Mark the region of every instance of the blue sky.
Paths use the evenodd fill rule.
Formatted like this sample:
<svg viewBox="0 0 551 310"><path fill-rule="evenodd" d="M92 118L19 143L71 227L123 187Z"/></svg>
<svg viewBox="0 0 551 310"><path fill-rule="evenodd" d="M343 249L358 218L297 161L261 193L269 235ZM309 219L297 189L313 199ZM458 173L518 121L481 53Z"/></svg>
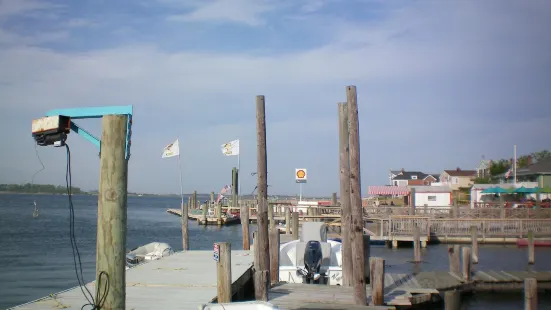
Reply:
<svg viewBox="0 0 551 310"><path fill-rule="evenodd" d="M272 194L296 194L299 186L294 183L294 168L308 168L309 182L304 188L305 195L327 195L338 190L338 151L337 102L346 100L345 85L357 85L360 121L362 192L366 194L368 185L386 184L388 169L420 170L431 174L454 168L473 169L481 159L511 157L515 143L520 154L551 148L551 35L551 5L550 1L438 1L322 0L227 0L56 1L0 0L0 137L3 143L0 153L0 182L17 183L28 181L40 167L30 133L31 120L55 108L134 104L133 142L129 176L129 191L177 193L179 189L176 159L160 159L162 147L178 138L181 142L185 191L214 192L231 181L231 169L238 160L221 155L220 144L240 138L242 193L251 193L257 179L249 174L256 170L255 95L266 95L269 185ZM72 134L68 142L73 151L73 183L85 189L97 189L99 160L93 145ZM64 184L65 155L62 149L38 148L47 169L38 174L34 182ZM78 122L97 135L101 133L98 119Z"/></svg>

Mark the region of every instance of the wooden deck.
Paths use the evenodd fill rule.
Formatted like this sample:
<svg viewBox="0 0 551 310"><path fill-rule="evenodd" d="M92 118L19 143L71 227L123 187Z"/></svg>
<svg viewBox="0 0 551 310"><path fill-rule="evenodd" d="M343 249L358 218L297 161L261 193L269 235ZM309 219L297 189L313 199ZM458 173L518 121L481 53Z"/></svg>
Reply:
<svg viewBox="0 0 551 310"><path fill-rule="evenodd" d="M126 270L126 308L135 310L142 309L198 309L200 305L212 302L217 297L217 286L216 263L213 259L213 251L188 251L179 253ZM79 287L76 287L57 294L53 297L48 296L33 302L12 308L17 310L32 309L71 309L80 310L83 305L87 303ZM237 293L237 288L252 277L253 253L249 251L232 251L232 274L233 292ZM94 282L87 284L88 289L95 295Z"/></svg>
<svg viewBox="0 0 551 310"><path fill-rule="evenodd" d="M439 300L443 291L455 289L468 291L474 289L478 291L491 290L522 290L524 278L536 278L538 282L538 288L551 288L551 271L530 272L522 271L485 271L473 272L473 281L469 283L464 282L460 276L447 272L422 272L416 275L404 274L385 274L385 294L384 298L386 306L377 308L361 307L356 309L394 309L394 307L410 307ZM283 309L304 309L302 305L311 305L316 309L352 309L353 303L353 289L349 287L320 285L296 284L284 283L273 287L269 292L269 302ZM368 303L371 303L371 291L368 283L367 288L367 295Z"/></svg>

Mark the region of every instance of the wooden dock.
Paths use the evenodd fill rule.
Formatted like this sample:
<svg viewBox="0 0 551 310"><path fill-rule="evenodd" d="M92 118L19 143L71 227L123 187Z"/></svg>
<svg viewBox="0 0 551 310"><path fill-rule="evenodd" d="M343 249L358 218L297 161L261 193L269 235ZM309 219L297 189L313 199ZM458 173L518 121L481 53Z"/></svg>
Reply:
<svg viewBox="0 0 551 310"><path fill-rule="evenodd" d="M217 278L216 263L213 259L213 251L188 251L182 252L126 270L126 309L191 309L196 310L203 304L215 301L217 296ZM79 310L87 302L79 287L77 287L22 305L12 308L17 310L36 309L70 309ZM241 287L252 278L253 253L249 251L232 251L232 291L238 294ZM95 295L95 286L93 282L86 285L91 293Z"/></svg>
<svg viewBox="0 0 551 310"><path fill-rule="evenodd" d="M431 303L441 299L441 294L448 290L471 291L522 290L525 278L536 278L539 289L551 289L551 271L530 272L526 271L478 271L472 273L472 281L466 283L461 276L448 272L421 272L415 275L407 274L385 274L384 283L384 296L385 306L373 307L360 307L356 309L383 309L408 308L427 303ZM269 292L269 302L283 309L304 309L304 305L310 305L314 309L345 309L353 309L354 301L352 287L281 283L271 288ZM371 301L371 291L369 283L367 287L368 305Z"/></svg>

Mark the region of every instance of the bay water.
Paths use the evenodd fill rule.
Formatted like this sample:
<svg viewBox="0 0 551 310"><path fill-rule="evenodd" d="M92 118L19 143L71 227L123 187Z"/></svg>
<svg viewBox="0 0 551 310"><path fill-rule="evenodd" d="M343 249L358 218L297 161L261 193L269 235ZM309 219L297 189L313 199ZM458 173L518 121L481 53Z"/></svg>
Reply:
<svg viewBox="0 0 551 310"><path fill-rule="evenodd" d="M68 197L61 195L44 195L0 194L0 249L2 249L2 262L0 266L0 309L4 309L40 298L78 285L75 272L71 244L69 238L69 218ZM127 250L152 242L167 242L177 251L182 250L180 218L165 212L169 208L179 208L180 197L138 197L130 196L128 200ZM85 283L94 281L95 271L97 196L73 196L75 216L75 232L83 268ZM513 246L495 245L480 245L479 264L473 268L481 270L498 270L519 271L528 270L526 249ZM231 242L235 249L241 249L241 225L223 227L209 226L199 226L194 222L190 222L189 228L190 250L211 250L214 242ZM464 298L463 309L523 309L523 296L521 292L509 293L478 293ZM371 255L385 258L387 266L385 271L393 273L410 273L415 269L410 262L414 254L411 248L388 249L382 246L372 246ZM426 249L422 249L423 262L419 268L424 271L448 271L447 245L429 245ZM536 264L532 269L551 271L551 248L536 248ZM551 295L539 293L540 309L551 308ZM37 217L33 217L35 201L39 211ZM200 194L198 200L202 201L209 198ZM437 305L432 305L429 309L444 309ZM251 231L256 229L252 224Z"/></svg>

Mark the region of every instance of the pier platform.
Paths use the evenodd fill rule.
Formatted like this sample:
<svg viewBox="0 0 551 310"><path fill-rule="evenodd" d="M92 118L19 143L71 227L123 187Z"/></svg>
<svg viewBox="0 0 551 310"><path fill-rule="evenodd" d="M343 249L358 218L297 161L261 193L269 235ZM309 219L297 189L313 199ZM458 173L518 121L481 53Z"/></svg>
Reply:
<svg viewBox="0 0 551 310"><path fill-rule="evenodd" d="M217 296L217 284L216 263L213 258L213 251L188 251L186 252L179 252L169 256L137 266L126 271L126 308L135 310L144 309L190 309L197 310L201 305L215 301ZM17 310L38 309L64 309L79 310L87 302L79 286L23 305L12 308ZM232 292L237 293L252 277L252 269L254 257L253 252L232 250ZM93 281L86 285L91 293L95 296L95 285Z"/></svg>
<svg viewBox="0 0 551 310"><path fill-rule="evenodd" d="M384 283L384 298L385 306L371 307L361 307L357 309L382 309L409 308L424 304L436 302L441 299L441 294L448 290L471 291L522 291L525 278L535 278L538 283L538 289L551 289L551 271L530 272L526 271L478 271L473 273L472 281L466 282L459 276L449 272L421 272L415 275L407 274L385 274ZM269 302L283 310L304 309L304 305L309 305L314 309L352 309L354 302L354 295L353 288L338 286L281 283L269 289ZM366 284L368 304L371 304L371 292L370 285Z"/></svg>

